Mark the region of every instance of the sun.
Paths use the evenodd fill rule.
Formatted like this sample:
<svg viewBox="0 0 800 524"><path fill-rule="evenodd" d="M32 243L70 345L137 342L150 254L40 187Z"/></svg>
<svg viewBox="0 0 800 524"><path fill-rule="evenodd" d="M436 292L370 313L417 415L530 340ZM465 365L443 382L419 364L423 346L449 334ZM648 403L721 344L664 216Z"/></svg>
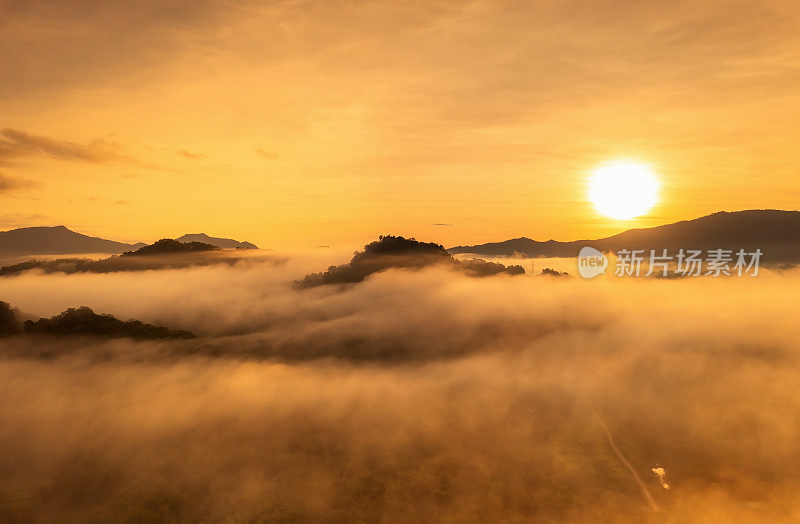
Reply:
<svg viewBox="0 0 800 524"><path fill-rule="evenodd" d="M630 219L645 214L656 204L658 197L658 180L650 167L646 164L630 162L615 162L598 168L592 172L589 187L589 197L597 211L606 216L619 220Z"/></svg>

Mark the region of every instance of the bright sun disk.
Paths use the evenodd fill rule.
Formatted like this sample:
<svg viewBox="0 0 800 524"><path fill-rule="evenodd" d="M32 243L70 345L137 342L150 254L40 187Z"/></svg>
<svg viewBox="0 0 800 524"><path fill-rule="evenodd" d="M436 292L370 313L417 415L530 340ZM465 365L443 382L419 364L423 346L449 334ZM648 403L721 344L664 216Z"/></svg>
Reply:
<svg viewBox="0 0 800 524"><path fill-rule="evenodd" d="M657 201L658 191L658 180L649 165L629 162L622 162L603 166L592 172L589 188L589 197L597 211L609 217L620 220L633 218L644 214L652 208Z"/></svg>

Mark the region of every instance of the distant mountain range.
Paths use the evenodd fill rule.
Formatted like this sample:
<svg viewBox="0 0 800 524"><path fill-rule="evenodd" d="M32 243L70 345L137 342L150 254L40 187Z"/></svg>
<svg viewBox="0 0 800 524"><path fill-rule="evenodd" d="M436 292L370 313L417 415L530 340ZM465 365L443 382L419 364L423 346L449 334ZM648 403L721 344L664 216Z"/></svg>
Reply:
<svg viewBox="0 0 800 524"><path fill-rule="evenodd" d="M21 228L8 231L0 232L0 257L14 257L30 255L72 254L87 253L105 253L114 254L139 249L147 244L142 243L132 244L117 242L96 237L92 237L74 232L63 226L54 226L52 227L37 227Z"/></svg>
<svg viewBox="0 0 800 524"><path fill-rule="evenodd" d="M7 258L35 255L54 255L92 253L98 253L117 254L137 250L148 244L142 243L130 244L84 235L70 230L64 226L54 226L50 227L33 227L14 229L0 233L0 257ZM199 242L221 248L230 249L259 249L254 244L247 242L240 242L232 239L216 238L201 233L184 235L176 240L184 243Z"/></svg>
<svg viewBox="0 0 800 524"><path fill-rule="evenodd" d="M211 237L203 233L196 233L192 234L186 234L176 239L177 241L185 243L194 242L198 242L215 246L220 248L229 249L258 249L257 246L249 242L243 241L239 241L232 239Z"/></svg>
<svg viewBox="0 0 800 524"><path fill-rule="evenodd" d="M763 261L800 261L800 211L762 210L748 210L735 212L721 212L695 219L650 228L632 229L616 235L600 239L565 242L550 240L542 242L523 237L504 241L471 246L460 246L448 249L451 254L473 254L485 256L566 257L576 257L583 246L590 246L605 252L611 251L616 252L622 249L667 250L672 254L680 249L697 249L706 251L712 249L752 250L759 248L764 253Z"/></svg>
<svg viewBox="0 0 800 524"><path fill-rule="evenodd" d="M575 257L583 246L590 246L605 252L626 249L662 250L697 249L706 251L712 249L752 250L759 248L764 253L763 260L779 262L800 262L800 211L762 210L749 210L734 212L721 212L695 219L650 228L632 229L610 237L563 242L553 240L539 241L524 237L472 246L458 246L446 250L451 254L473 254L485 256ZM0 257L8 258L35 255L53 255L91 253L117 254L142 248L145 243L129 244L76 233L63 226L20 228L0 233ZM199 242L224 249L259 249L254 244L231 239L211 237L202 233L181 235L177 240L184 243Z"/></svg>

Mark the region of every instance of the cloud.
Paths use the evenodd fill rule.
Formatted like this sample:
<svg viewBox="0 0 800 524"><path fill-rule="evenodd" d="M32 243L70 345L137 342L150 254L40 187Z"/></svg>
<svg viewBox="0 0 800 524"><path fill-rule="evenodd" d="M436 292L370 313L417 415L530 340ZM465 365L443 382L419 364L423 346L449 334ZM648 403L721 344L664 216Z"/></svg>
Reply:
<svg viewBox="0 0 800 524"><path fill-rule="evenodd" d="M147 137L167 159L186 144L220 161L214 169L244 173L263 150L288 167L280 181L241 175L249 188L267 195L295 195L306 204L286 221L302 221L302 209L317 208L318 215L335 216L340 206L395 225L394 209L414 198L422 225L439 216L462 217L479 202L505 202L491 209L494 220L459 219L459 227L475 237L518 234L520 214L535 195L542 194L532 235L582 238L591 227L590 218L579 218L579 226L567 226L564 217L589 216L574 179L609 157L624 155L657 162L675 195L699 185L692 198L656 211L675 220L719 209L752 207L754 197L748 189L754 170L772 173L755 204L773 207L791 207L797 136L785 112L794 108L797 61L798 23L794 2L736 2L733 6L716 1L628 4L605 0L569 2L392 2L342 3L190 1L45 2L4 2L0 40L0 62L14 74L0 75L0 88L12 108L8 125L30 131L51 117L60 130L80 121L93 131L79 141L105 136L103 128L113 116L126 137ZM186 199L152 208L158 215L175 206L191 215L198 207ZM221 197L241 200L241 186L226 184ZM334 178L339 182L341 199L319 189ZM334 238L330 220L319 224L322 237ZM436 198L442 183L453 191L446 201ZM337 238L358 239L356 225ZM485 185L490 168L501 184ZM163 189L161 180L147 179L144 184ZM605 221L601 227L609 235L616 226ZM264 28L276 28L266 40ZM245 147L245 158L232 153ZM450 242L453 233L439 228Z"/></svg>
<svg viewBox="0 0 800 524"><path fill-rule="evenodd" d="M28 180L8 177L0 173L0 194L7 193L22 189L28 189L41 187L40 183Z"/></svg>
<svg viewBox="0 0 800 524"><path fill-rule="evenodd" d="M206 159L207 155L199 153L192 153L184 149L180 150L175 153L186 158L196 160Z"/></svg>
<svg viewBox="0 0 800 524"><path fill-rule="evenodd" d="M252 14L255 3L249 0L176 0L165 4L161 0L124 1L112 6L100 0L72 1L45 0L35 4L17 0L3 0L0 5L0 61L15 75L0 75L0 89L12 97L36 96L57 91L63 94L77 87L102 85L107 87L131 84L148 77L136 74L144 68L154 75L170 68L164 63L180 57L197 46L207 46L225 36L224 32L231 17Z"/></svg>
<svg viewBox="0 0 800 524"><path fill-rule="evenodd" d="M51 217L41 214L12 213L8 214L0 215L0 228L5 229L14 229L24 227L47 225L55 223L55 220Z"/></svg>
<svg viewBox="0 0 800 524"><path fill-rule="evenodd" d="M20 262L0 266L0 277L15 275L34 270L44 273L61 273L65 274L82 273L107 273L129 271L147 271L161 269L174 269L198 266L209 266L219 264L229 264L246 263L248 259L235 251L192 252L142 255L132 256L115 256L99 259L95 259L83 257L66 258L30 259ZM266 256L259 259L263 262L269 259L276 264L284 263L284 259L277 257Z"/></svg>
<svg viewBox="0 0 800 524"><path fill-rule="evenodd" d="M143 167L156 167L147 163L123 153L123 149L120 144L102 139L97 139L87 144L81 144L69 141L53 139L39 135L34 135L16 129L5 128L0 133L0 163L6 163L17 158L33 156L44 156L58 160L97 163L103 163L118 162Z"/></svg>
<svg viewBox="0 0 800 524"><path fill-rule="evenodd" d="M113 316L192 330L201 336L193 341L150 341L15 337L0 345L0 454L10 462L2 481L16 490L13 499L0 490L0 515L47 520L105 520L121 515L138 521L298 520L405 521L409 515L426 522L471 520L477 514L490 521L586 521L609 514L619 521L652 521L651 511L597 421L599 414L621 453L642 478L668 520L757 522L791 520L798 506L796 422L789 414L799 411L800 354L796 345L800 327L785 320L800 313L792 299L800 274L765 274L755 279L590 282L578 279L504 278L473 279L441 269L383 271L341 293L322 288L297 293L290 284L320 262L298 257L285 266L258 263L135 273L24 276L0 281L0 296L23 312L46 316L83 304ZM669 472L670 492L662 489L652 467Z"/></svg>
<svg viewBox="0 0 800 524"><path fill-rule="evenodd" d="M275 152L270 151L263 148L258 148L254 151L263 158L270 160L275 160L279 157L278 156Z"/></svg>

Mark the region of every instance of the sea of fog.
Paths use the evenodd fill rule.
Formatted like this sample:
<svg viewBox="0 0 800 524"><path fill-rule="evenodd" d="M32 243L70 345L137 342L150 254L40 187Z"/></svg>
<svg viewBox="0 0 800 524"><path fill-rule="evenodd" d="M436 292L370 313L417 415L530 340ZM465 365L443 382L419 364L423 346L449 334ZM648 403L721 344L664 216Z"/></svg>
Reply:
<svg viewBox="0 0 800 524"><path fill-rule="evenodd" d="M297 290L292 282L350 257L320 250L314 252L251 254L236 262L178 269L73 274L30 272L0 279L0 298L30 316L50 316L84 304L99 312L195 332L198 339L153 341L70 337L14 336L0 341L0 521L45 522L135 521L252 522L732 522L797 521L800 516L800 330L799 273L763 271L757 278L601 279L496 276L476 279L441 268L383 271L358 284ZM575 273L575 259L497 260L540 272L544 267Z"/></svg>

